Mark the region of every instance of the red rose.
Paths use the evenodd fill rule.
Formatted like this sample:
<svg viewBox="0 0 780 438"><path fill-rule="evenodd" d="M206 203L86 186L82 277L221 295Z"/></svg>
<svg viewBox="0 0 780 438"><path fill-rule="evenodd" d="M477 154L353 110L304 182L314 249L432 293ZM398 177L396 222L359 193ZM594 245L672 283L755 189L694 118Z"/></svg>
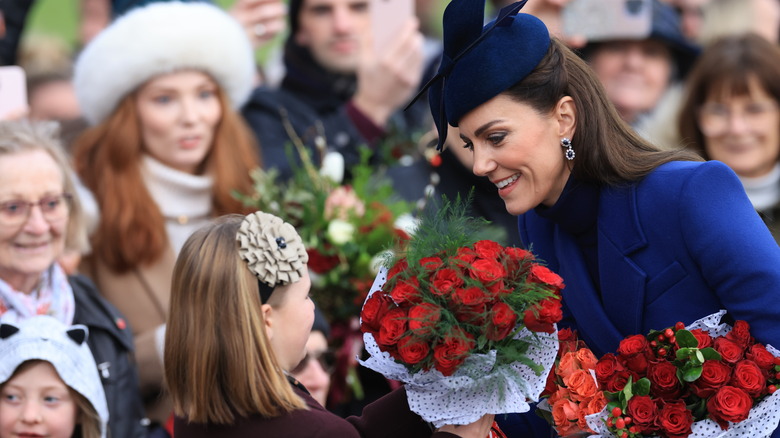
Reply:
<svg viewBox="0 0 780 438"><path fill-rule="evenodd" d="M595 367L595 373L600 386L606 386L606 384L617 372L625 370L624 369L623 365L618 361L616 356L612 353L607 353L598 361Z"/></svg>
<svg viewBox="0 0 780 438"><path fill-rule="evenodd" d="M698 348L703 349L712 346L713 342L711 337L708 332L702 329L695 329L690 331L698 341Z"/></svg>
<svg viewBox="0 0 780 438"><path fill-rule="evenodd" d="M432 278L432 293L439 296L448 295L455 289L463 285L463 279L458 274L456 270L448 268L444 268L435 272Z"/></svg>
<svg viewBox="0 0 780 438"><path fill-rule="evenodd" d="M468 356L475 345L473 336L455 327L452 332L443 338L442 342L434 347L435 368L441 372L444 376L451 376L455 371L464 361Z"/></svg>
<svg viewBox="0 0 780 438"><path fill-rule="evenodd" d="M399 273L405 271L408 267L408 263L406 259L402 258L395 263L389 270L387 274L387 280L388 282L393 278Z"/></svg>
<svg viewBox="0 0 780 438"><path fill-rule="evenodd" d="M487 339L494 341L499 341L507 337L514 329L516 327L518 318L516 313L510 306L503 302L499 302L494 305L490 311L489 322L486 333Z"/></svg>
<svg viewBox="0 0 780 438"><path fill-rule="evenodd" d="M391 298L383 292L379 291L374 293L365 303L361 311L361 331L364 333L369 332L376 333L380 330L381 324L380 325L381 320L387 312L395 306Z"/></svg>
<svg viewBox="0 0 780 438"><path fill-rule="evenodd" d="M750 360L744 360L737 363L734 367L730 384L738 388L745 390L753 399L763 395L766 391L766 378L760 367L754 362Z"/></svg>
<svg viewBox="0 0 780 438"><path fill-rule="evenodd" d="M381 326L377 337L375 338L378 345L383 346L391 346L395 345L407 329L408 316L406 310L402 308L393 308L385 314L381 321Z"/></svg>
<svg viewBox="0 0 780 438"><path fill-rule="evenodd" d="M427 357L430 351L430 348L427 342L413 336L403 336L398 342L397 348L400 356L405 363L411 365L415 365Z"/></svg>
<svg viewBox="0 0 780 438"><path fill-rule="evenodd" d="M487 292L477 287L470 287L466 288L457 288L452 296L452 301L460 305L469 306L475 306L486 303L492 300L492 296Z"/></svg>
<svg viewBox="0 0 780 438"><path fill-rule="evenodd" d="M701 376L695 381L690 384L690 388L694 394L701 398L707 398L711 396L721 387L728 383L731 375L731 367L727 364L719 360L707 360L703 363Z"/></svg>
<svg viewBox="0 0 780 438"><path fill-rule="evenodd" d="M409 320L409 329L419 336L427 336L433 333L434 328L441 318L441 308L431 303L423 303L418 305L411 307L408 314Z"/></svg>
<svg viewBox="0 0 780 438"><path fill-rule="evenodd" d="M749 325L746 321L742 320L737 320L733 326L731 331L727 335L726 333L726 338L737 343L739 345L744 349L748 346L754 343L754 341L750 333L750 329Z"/></svg>
<svg viewBox="0 0 780 438"><path fill-rule="evenodd" d="M661 361L651 361L647 368L647 376L651 383L651 394L658 398L666 400L673 400L681 395L683 388L677 376L677 367L668 361L663 360Z"/></svg>
<svg viewBox="0 0 780 438"><path fill-rule="evenodd" d="M395 286L390 292L390 295L395 303L401 305L408 302L416 304L422 302L422 297L419 291L419 280L415 277L412 278L398 281Z"/></svg>
<svg viewBox="0 0 780 438"><path fill-rule="evenodd" d="M724 337L720 337L714 340L714 347L716 351L721 354L723 361L734 364L743 359L744 355L744 348L736 342Z"/></svg>
<svg viewBox="0 0 780 438"><path fill-rule="evenodd" d="M460 247L457 251L456 255L453 259L463 262L464 265L469 266L477 259L477 253L473 249L466 247Z"/></svg>
<svg viewBox="0 0 780 438"><path fill-rule="evenodd" d="M682 438L687 437L692 433L693 415L686 407L685 402L681 400L665 401L657 417L657 426L666 433L664 435L668 438Z"/></svg>
<svg viewBox="0 0 780 438"><path fill-rule="evenodd" d="M755 362L762 369L768 371L773 370L774 366L774 362L775 358L762 344L754 344L750 346L746 352L746 358Z"/></svg>
<svg viewBox="0 0 780 438"><path fill-rule="evenodd" d="M438 269L443 266L443 262L441 258L436 256L430 257L421 258L419 262L421 266L425 268L430 271L434 271Z"/></svg>
<svg viewBox="0 0 780 438"><path fill-rule="evenodd" d="M636 380L630 370L621 370L612 375L612 377L606 382L605 386L607 391L612 392L617 392L622 391L625 387L627 383L629 378L632 378L632 381L636 381Z"/></svg>
<svg viewBox="0 0 780 438"><path fill-rule="evenodd" d="M309 269L319 274L323 274L328 272L338 265L339 259L337 255L332 255L328 256L324 255L315 249L307 249L306 251L309 257L308 264Z"/></svg>
<svg viewBox="0 0 780 438"><path fill-rule="evenodd" d="M633 335L621 340L618 349L618 353L625 361L626 366L631 370L643 375L646 373L648 362L647 356L649 352L649 345L644 335Z"/></svg>
<svg viewBox="0 0 780 438"><path fill-rule="evenodd" d="M557 289L564 289L564 284L563 279L557 274L553 272L546 267L541 265L535 265L531 267L528 279L529 282L545 284L549 285Z"/></svg>
<svg viewBox="0 0 780 438"><path fill-rule="evenodd" d="M562 356L569 352L578 350L579 344L576 332L567 327L559 329L558 333L559 347L559 355Z"/></svg>
<svg viewBox="0 0 780 438"><path fill-rule="evenodd" d="M483 259L478 259L473 262L469 271L469 275L476 280L480 281L484 284L488 284L506 277L506 271L503 265L495 260Z"/></svg>
<svg viewBox="0 0 780 438"><path fill-rule="evenodd" d="M562 319L562 312L560 299L554 298L549 298L542 301L536 305L526 310L524 314L523 323L529 330L539 332L553 333L555 329L553 325Z"/></svg>
<svg viewBox="0 0 780 438"><path fill-rule="evenodd" d="M484 320L487 310L485 304L479 304L475 305L459 305L455 311L455 317L459 322L470 323L474 325L480 326L484 324Z"/></svg>
<svg viewBox="0 0 780 438"><path fill-rule="evenodd" d="M743 390L732 386L727 385L720 388L707 402L707 410L710 417L725 431L728 427L728 422L739 422L746 419L752 406L752 400L748 394Z"/></svg>
<svg viewBox="0 0 780 438"><path fill-rule="evenodd" d="M480 240L473 245L474 250L479 257L486 259L493 259L497 260L500 256L504 249L501 245L496 242L489 240Z"/></svg>
<svg viewBox="0 0 780 438"><path fill-rule="evenodd" d="M505 247L504 252L513 259L517 261L528 259L533 260L534 258L532 253L523 249L515 247Z"/></svg>
<svg viewBox="0 0 780 438"><path fill-rule="evenodd" d="M657 405L651 397L636 395L627 401L626 410L626 414L631 417L634 424L639 429L638 433L648 434L652 433L656 428L655 424L658 413Z"/></svg>
<svg viewBox="0 0 780 438"><path fill-rule="evenodd" d="M489 292L491 300L497 298L499 295L511 293L511 291L504 288L505 284L503 280L500 280L486 286L486 291Z"/></svg>

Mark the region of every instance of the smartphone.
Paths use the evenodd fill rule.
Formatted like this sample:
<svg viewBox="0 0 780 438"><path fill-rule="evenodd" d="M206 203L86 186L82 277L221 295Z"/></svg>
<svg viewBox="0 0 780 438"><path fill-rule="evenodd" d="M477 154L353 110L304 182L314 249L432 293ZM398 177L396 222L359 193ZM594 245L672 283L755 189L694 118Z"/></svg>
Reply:
<svg viewBox="0 0 780 438"><path fill-rule="evenodd" d="M576 36L585 38L590 42L626 39L643 39L651 34L653 9L652 0L571 0L564 8L562 13L563 29L564 35L568 37Z"/></svg>
<svg viewBox="0 0 780 438"><path fill-rule="evenodd" d="M12 65L13 66L0 66L0 120L4 120L9 115L27 109L26 77L24 71L21 67Z"/></svg>
<svg viewBox="0 0 780 438"><path fill-rule="evenodd" d="M380 53L388 47L399 33L410 17L414 16L415 11L414 6L414 0L370 0L371 21L371 25L373 33L374 53Z"/></svg>

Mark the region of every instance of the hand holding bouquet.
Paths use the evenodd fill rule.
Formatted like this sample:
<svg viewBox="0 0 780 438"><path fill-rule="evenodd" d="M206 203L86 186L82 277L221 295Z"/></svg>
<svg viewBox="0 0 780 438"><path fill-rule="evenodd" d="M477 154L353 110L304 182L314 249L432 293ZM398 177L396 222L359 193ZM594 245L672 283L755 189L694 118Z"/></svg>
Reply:
<svg viewBox="0 0 780 438"><path fill-rule="evenodd" d="M486 413L496 414L528 411L527 399L536 400L544 385L547 371L552 365L557 349L555 324L561 317L560 291L564 286L562 279L535 260L532 254L522 249L505 247L488 240L475 241L469 237L478 226L475 220L465 217L464 208L446 203L435 217L425 217L409 242L405 255L391 259L389 271L381 271L361 312L361 325L367 350L372 356L362 364L392 379L405 381L411 409L437 426L445 424L469 424Z"/></svg>

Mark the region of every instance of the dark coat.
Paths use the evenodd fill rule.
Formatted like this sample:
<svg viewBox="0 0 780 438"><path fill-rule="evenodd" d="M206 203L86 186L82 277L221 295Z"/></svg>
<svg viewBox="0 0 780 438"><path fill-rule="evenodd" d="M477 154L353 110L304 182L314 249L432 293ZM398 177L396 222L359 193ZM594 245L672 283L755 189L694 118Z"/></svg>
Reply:
<svg viewBox="0 0 780 438"><path fill-rule="evenodd" d="M174 437L179 438L200 438L213 437L248 438L262 437L267 438L281 437L288 438L359 438L454 438L458 436L444 432L432 432L432 428L418 416L409 410L405 390L401 388L366 406L362 416L343 419L326 410L305 391L294 386L295 392L305 400L309 410L297 410L283 416L269 419L256 416L240 420L229 426L218 426L189 423L177 416L174 423Z"/></svg>
<svg viewBox="0 0 780 438"><path fill-rule="evenodd" d="M106 397L110 417L108 424L111 438L137 438L146 436L146 420L140 393L137 372L133 358L133 345L132 332L126 321L114 307L101 297L93 283L84 276L71 276L69 280L74 293L75 307L74 324L84 324L90 332L87 343L95 359Z"/></svg>

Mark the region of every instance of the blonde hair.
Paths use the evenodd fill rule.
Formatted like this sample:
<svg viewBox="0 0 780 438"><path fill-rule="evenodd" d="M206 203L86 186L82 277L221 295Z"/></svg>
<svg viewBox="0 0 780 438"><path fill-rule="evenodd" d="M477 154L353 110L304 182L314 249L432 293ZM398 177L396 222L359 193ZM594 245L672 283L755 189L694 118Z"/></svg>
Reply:
<svg viewBox="0 0 780 438"><path fill-rule="evenodd" d="M70 164L59 138L59 124L55 122L21 120L19 121L0 121L0 157L25 151L42 150L50 155L60 170L63 176L63 188L64 192L71 195L68 224L65 241L66 249L74 250L80 253L88 252L89 247L84 214L78 196L74 179L75 174Z"/></svg>
<svg viewBox="0 0 780 438"><path fill-rule="evenodd" d="M167 323L164 360L166 382L173 399L176 414L196 423L231 424L236 418L256 414L271 418L298 409L306 409L305 402L294 392L274 354L266 334L257 280L239 254L236 236L244 215L228 215L219 218L194 233L183 246L174 268L171 294L171 309Z"/></svg>

